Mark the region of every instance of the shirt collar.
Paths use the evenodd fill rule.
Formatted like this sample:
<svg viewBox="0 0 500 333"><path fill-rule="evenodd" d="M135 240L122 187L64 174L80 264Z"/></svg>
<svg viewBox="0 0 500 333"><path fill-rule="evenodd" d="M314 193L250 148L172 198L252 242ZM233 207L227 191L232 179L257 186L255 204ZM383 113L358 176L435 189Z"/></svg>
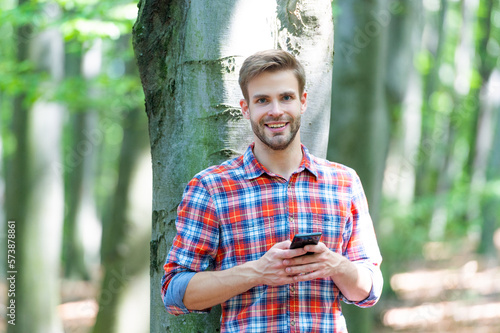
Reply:
<svg viewBox="0 0 500 333"><path fill-rule="evenodd" d="M274 176L274 174L272 173L259 162L254 155L253 150L255 143L252 143L245 152L243 156L243 161L246 179L252 179L256 178L260 176L264 173ZM300 173L306 169L310 172L316 177L318 177L318 173L315 163L314 165L313 157L305 146L302 143L301 146L303 153L303 158L301 164L295 173Z"/></svg>

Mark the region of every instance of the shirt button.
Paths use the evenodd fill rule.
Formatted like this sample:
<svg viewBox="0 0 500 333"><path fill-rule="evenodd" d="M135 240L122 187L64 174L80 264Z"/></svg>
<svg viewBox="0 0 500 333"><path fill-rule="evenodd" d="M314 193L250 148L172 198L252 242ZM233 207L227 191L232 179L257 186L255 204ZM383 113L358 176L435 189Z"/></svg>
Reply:
<svg viewBox="0 0 500 333"><path fill-rule="evenodd" d="M290 222L294 222L294 218L292 217L289 218Z"/></svg>
<svg viewBox="0 0 500 333"><path fill-rule="evenodd" d="M292 325L290 326L295 326L295 322L293 319L290 324Z"/></svg>
<svg viewBox="0 0 500 333"><path fill-rule="evenodd" d="M293 286L290 287L291 292L295 292L295 287Z"/></svg>

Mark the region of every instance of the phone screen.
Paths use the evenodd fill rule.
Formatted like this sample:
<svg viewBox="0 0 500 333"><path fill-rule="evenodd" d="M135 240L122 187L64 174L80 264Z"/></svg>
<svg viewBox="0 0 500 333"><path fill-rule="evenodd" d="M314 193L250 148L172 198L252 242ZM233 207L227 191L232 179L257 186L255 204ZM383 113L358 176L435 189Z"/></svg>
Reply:
<svg viewBox="0 0 500 333"><path fill-rule="evenodd" d="M296 234L293 239L290 248L291 249L301 248L307 245L317 245L321 237L321 233L320 232L316 232L314 233L313 233Z"/></svg>

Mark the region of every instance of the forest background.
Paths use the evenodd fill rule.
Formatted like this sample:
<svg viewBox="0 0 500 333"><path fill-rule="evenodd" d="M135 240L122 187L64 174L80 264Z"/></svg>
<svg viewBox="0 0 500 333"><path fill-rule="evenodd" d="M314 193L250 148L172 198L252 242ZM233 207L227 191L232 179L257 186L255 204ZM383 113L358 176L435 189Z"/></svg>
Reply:
<svg viewBox="0 0 500 333"><path fill-rule="evenodd" d="M132 28L137 16L137 2L102 0L17 1L1 0L0 17L0 215L2 219L0 285L1 311L0 332L148 332L150 327L149 272L150 260L152 181L148 121L144 108L144 97L132 47ZM341 107L348 113L350 105L340 105L341 96L366 96L375 93L389 118L389 126L382 129L388 139L369 145L383 153L383 178L373 191L367 191L384 260L385 289L382 300L371 312L371 331L497 332L500 326L500 119L500 3L492 0L470 0L378 1L378 11L358 5L361 1L332 1L335 30L341 28L352 32L350 39L335 36L331 119L333 124ZM363 161L338 160L334 152L353 149L348 140L342 140L331 126L329 158L356 168L363 179L377 163L369 153ZM370 63L370 49L376 42L382 50L381 63ZM353 82L342 81L343 74L357 72L358 78ZM378 89L368 92L362 82L378 82ZM344 127L342 131L363 135L358 127ZM376 131L377 119L369 119ZM17 304L12 312L11 299Z"/></svg>

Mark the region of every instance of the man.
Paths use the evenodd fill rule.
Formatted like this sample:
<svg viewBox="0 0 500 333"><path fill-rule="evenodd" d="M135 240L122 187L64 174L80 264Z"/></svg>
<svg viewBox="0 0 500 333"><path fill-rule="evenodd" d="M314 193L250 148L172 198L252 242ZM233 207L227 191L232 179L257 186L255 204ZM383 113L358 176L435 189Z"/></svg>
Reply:
<svg viewBox="0 0 500 333"><path fill-rule="evenodd" d="M173 314L206 311L218 304L222 304L221 332L347 332L340 307L340 299L364 307L373 306L378 300L382 290L381 258L363 190L359 179L353 169L312 156L301 143L299 130L301 117L307 106L304 69L293 56L284 51L270 50L257 53L246 59L240 71L240 84L244 98L240 102L243 116L250 121L254 135L254 141L244 155L200 172L188 184L178 209L176 236L164 267L165 274L162 280L162 297L167 310ZM291 239L296 233L322 232L321 240L318 244L290 250Z"/></svg>

